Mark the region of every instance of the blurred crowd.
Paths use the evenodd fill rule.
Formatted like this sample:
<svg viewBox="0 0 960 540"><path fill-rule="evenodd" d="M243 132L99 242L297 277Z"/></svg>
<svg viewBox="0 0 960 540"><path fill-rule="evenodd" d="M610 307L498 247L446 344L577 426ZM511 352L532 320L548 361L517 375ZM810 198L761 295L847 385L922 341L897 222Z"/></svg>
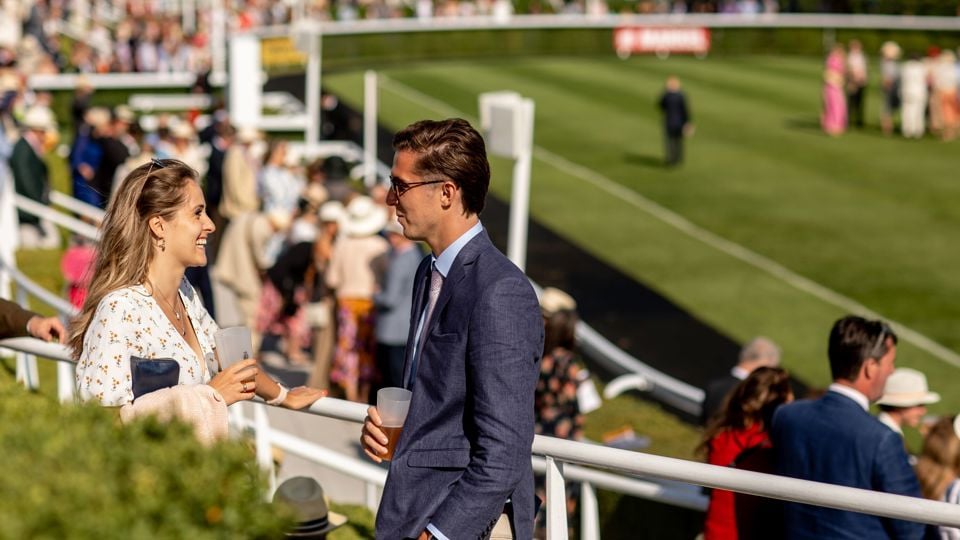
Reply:
<svg viewBox="0 0 960 540"><path fill-rule="evenodd" d="M904 61L901 47L893 42L885 42L880 49L879 73L881 100L880 125L883 132L889 136L898 130L907 138L919 139L928 133L947 142L956 138L960 124L960 64L953 50L930 46L924 54L910 53ZM829 135L839 136L849 128L863 128L865 124L865 98L869 85L869 61L861 43L852 39L846 46L836 42L826 58L823 76L821 128Z"/></svg>

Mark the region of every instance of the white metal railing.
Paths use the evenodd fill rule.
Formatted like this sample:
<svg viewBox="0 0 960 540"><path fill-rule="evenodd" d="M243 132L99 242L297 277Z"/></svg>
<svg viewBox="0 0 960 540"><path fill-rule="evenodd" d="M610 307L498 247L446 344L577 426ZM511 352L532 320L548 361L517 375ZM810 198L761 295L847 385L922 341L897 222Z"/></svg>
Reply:
<svg viewBox="0 0 960 540"><path fill-rule="evenodd" d="M565 481L578 480L586 485L588 505L582 513L595 518L596 509L592 491L595 486L640 496L646 495L631 476L670 480L783 500L944 526L960 527L960 507L953 504L760 473L552 438L536 435L532 450L534 464L547 473L547 537L552 540L566 537ZM382 487L386 472L358 459L340 455L296 437L270 430L262 402L254 402L254 420L244 419L241 427L256 430L258 460L271 468L270 447L275 446L316 461L366 482L368 487L368 506L375 497L375 488ZM364 419L367 406L326 397L312 405L306 413L360 423ZM28 338L0 340L0 345L61 361L68 359L65 347ZM675 503L688 508L703 509L703 497L673 489ZM595 522L582 529L584 538L597 538L598 527ZM595 469L605 469L619 474L604 473ZM542 462L535 456L544 456Z"/></svg>

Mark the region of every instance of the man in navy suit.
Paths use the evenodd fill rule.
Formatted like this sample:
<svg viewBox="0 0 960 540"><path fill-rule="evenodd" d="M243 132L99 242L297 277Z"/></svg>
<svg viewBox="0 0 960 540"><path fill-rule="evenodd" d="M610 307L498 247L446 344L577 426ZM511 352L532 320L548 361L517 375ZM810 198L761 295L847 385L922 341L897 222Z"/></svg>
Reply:
<svg viewBox="0 0 960 540"><path fill-rule="evenodd" d="M418 122L397 133L388 204L395 206L405 237L426 242L433 252L417 268L404 372L404 386L413 391L409 412L396 446L376 521L377 539L436 538L456 540L487 538L532 538L535 511L533 474L530 455L534 431L534 396L545 332L536 295L525 275L492 245L479 220L489 182L489 166L482 137L463 119ZM386 440L376 408L370 407L361 438L365 453L378 463L386 452Z"/></svg>
<svg viewBox="0 0 960 540"><path fill-rule="evenodd" d="M819 399L798 401L778 409L772 421L771 438L775 450L777 471L786 476L910 496L920 496L919 486L900 437L868 413L869 403L881 398L886 380L894 370L897 336L885 323L848 315L837 321L830 334L828 353L833 381L827 393ZM852 512L794 503L785 503L786 539L841 539L922 538L924 529L922 524Z"/></svg>

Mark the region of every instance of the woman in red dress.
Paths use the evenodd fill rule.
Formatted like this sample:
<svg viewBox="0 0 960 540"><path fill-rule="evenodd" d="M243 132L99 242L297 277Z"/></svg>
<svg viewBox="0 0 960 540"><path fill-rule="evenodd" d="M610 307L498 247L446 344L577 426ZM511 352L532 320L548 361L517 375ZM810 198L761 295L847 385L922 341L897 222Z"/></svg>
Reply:
<svg viewBox="0 0 960 540"><path fill-rule="evenodd" d="M780 368L762 367L755 370L729 394L720 410L709 422L698 451L706 454L708 463L716 465L771 472L770 453L771 447L767 431L776 407L794 400L787 372ZM714 489L711 494L704 527L704 540L733 540L756 537L750 531L771 532L765 523L774 513L757 511L757 506L763 504L763 500L753 497L746 498L729 491Z"/></svg>

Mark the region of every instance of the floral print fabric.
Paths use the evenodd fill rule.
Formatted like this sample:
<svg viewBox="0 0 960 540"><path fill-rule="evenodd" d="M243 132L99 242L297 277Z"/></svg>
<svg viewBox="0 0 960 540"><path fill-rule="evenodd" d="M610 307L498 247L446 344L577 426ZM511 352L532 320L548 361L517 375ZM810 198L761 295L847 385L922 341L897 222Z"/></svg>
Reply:
<svg viewBox="0 0 960 540"><path fill-rule="evenodd" d="M83 347L76 370L76 385L82 401L97 400L102 406L123 406L133 401L130 361L130 355L146 358L172 358L180 364L180 384L203 384L209 381L212 373L217 372L214 356L214 334L219 328L204 307L197 293L187 281L183 280L178 290L196 334L204 358L198 358L186 340L168 319L156 301L142 284L112 291L100 301L84 336Z"/></svg>

